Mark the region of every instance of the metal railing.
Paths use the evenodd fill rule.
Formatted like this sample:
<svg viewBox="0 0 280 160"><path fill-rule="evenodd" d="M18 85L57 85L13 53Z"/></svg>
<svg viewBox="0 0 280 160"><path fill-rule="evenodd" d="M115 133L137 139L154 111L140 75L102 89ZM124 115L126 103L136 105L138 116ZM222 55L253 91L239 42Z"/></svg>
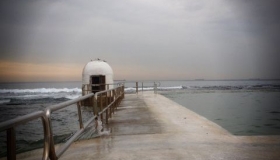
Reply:
<svg viewBox="0 0 280 160"><path fill-rule="evenodd" d="M161 84L160 82L148 81L141 81L139 82L137 81L132 83L135 83L135 91L137 95L139 91L140 88L143 94L144 88L149 88L147 87L153 88L154 94L157 94L158 90L158 88ZM145 84L152 84L150 85L143 85Z"/></svg>
<svg viewBox="0 0 280 160"><path fill-rule="evenodd" d="M0 123L0 131L5 131L6 129L7 139L7 158L8 160L12 160L16 159L16 146L15 127L17 126L28 122L36 119L41 118L44 130L44 144L43 159L47 159L49 154L50 143L50 137L49 135L50 131L48 126L50 126L45 113L44 111L38 111L23 116Z"/></svg>
<svg viewBox="0 0 280 160"><path fill-rule="evenodd" d="M19 125L23 124L36 119L41 118L44 130L44 145L42 159L46 160L48 159L55 160L59 158L69 147L84 130L87 127L92 123L95 118L101 115L101 120L103 120L103 113L106 112L106 123L108 123L108 119L114 111L124 97L124 85L111 89L95 93L91 93L81 97L71 100L54 105L48 107L43 111L39 111L0 123L0 132L5 131L7 132L7 159L12 160L16 159L16 144L15 127ZM77 108L79 120L80 129L65 143L56 151L55 148L51 123L51 113L56 111L70 106L70 105L77 103ZM82 120L81 107L81 101L92 98L94 102L94 116L89 119L84 125Z"/></svg>
<svg viewBox="0 0 280 160"><path fill-rule="evenodd" d="M100 91L107 90L110 88L114 88L114 86L120 86L124 84L122 83L109 83L105 84L82 84L82 95L85 95L91 93L95 93ZM92 88L95 87L97 88Z"/></svg>

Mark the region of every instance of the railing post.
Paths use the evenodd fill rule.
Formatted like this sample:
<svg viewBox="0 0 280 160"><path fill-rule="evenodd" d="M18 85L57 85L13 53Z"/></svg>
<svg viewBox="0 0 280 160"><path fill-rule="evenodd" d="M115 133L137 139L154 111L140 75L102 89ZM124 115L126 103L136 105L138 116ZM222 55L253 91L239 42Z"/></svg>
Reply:
<svg viewBox="0 0 280 160"><path fill-rule="evenodd" d="M113 115L115 111L116 97L116 90L114 88L113 93L113 102L114 100L113 109Z"/></svg>
<svg viewBox="0 0 280 160"><path fill-rule="evenodd" d="M78 102L77 105L78 115L79 119L80 129L84 128L82 120L81 108L81 104L80 103L82 102Z"/></svg>
<svg viewBox="0 0 280 160"><path fill-rule="evenodd" d="M123 98L125 97L124 90L124 85L122 86Z"/></svg>
<svg viewBox="0 0 280 160"><path fill-rule="evenodd" d="M7 160L16 160L16 142L15 133L15 129L13 128L8 128L6 134L7 132Z"/></svg>
<svg viewBox="0 0 280 160"><path fill-rule="evenodd" d="M157 94L157 85L155 81L154 84L154 94Z"/></svg>
<svg viewBox="0 0 280 160"><path fill-rule="evenodd" d="M93 102L94 106L93 104L94 115L97 115L98 114L97 111L98 113L97 108L97 95L93 95L95 96L91 99L93 99Z"/></svg>
<svg viewBox="0 0 280 160"><path fill-rule="evenodd" d="M106 108L108 105L108 92L106 92L106 94L105 98L106 98L105 104ZM108 110L109 108L106 109L106 124L108 124L108 117L109 119L108 114Z"/></svg>
<svg viewBox="0 0 280 160"><path fill-rule="evenodd" d="M136 82L136 92L138 95L138 82Z"/></svg>
<svg viewBox="0 0 280 160"><path fill-rule="evenodd" d="M41 118L43 126L44 132L44 143L43 158L41 159L45 160L48 160L50 151L50 127L48 119L46 115L43 115Z"/></svg>
<svg viewBox="0 0 280 160"><path fill-rule="evenodd" d="M53 138L52 127L50 117L51 112L50 109L47 109L45 112L46 117L49 125L49 135L48 135L50 138L50 142L49 140L50 144L50 150L49 157L51 160L55 160L59 159L57 158L54 145L55 145L54 142Z"/></svg>
<svg viewBox="0 0 280 160"><path fill-rule="evenodd" d="M120 93L120 89L118 87L117 98L117 103L116 107L117 109L120 103L120 96L119 98Z"/></svg>
<svg viewBox="0 0 280 160"><path fill-rule="evenodd" d="M112 91L110 91L109 98L109 104L111 104L112 100ZM112 104L109 108L109 116L111 119L112 115L111 117L112 111L112 106L113 108Z"/></svg>
<svg viewBox="0 0 280 160"><path fill-rule="evenodd" d="M104 93L100 94L100 111L104 110L103 109L103 94ZM101 118L102 124L104 122L103 119L103 113L101 113Z"/></svg>

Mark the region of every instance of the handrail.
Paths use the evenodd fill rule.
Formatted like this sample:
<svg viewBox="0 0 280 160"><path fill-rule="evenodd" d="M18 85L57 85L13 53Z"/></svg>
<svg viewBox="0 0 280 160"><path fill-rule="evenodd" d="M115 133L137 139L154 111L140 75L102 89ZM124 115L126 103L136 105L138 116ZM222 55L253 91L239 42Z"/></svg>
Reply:
<svg viewBox="0 0 280 160"><path fill-rule="evenodd" d="M37 111L26 115L15 118L4 122L0 123L0 131L6 130L7 129L12 128L18 125L25 123L34 119L36 119L43 116L44 112L42 111Z"/></svg>
<svg viewBox="0 0 280 160"><path fill-rule="evenodd" d="M63 153L64 153L71 144L84 130L84 129L90 125L90 123L92 123L94 119L103 113L104 111L102 112L95 112L96 115L95 115L90 119L86 123L84 128L82 128L75 133L60 149L57 153L56 155L58 159ZM97 102L97 96L101 94L110 92L111 91L118 90L120 87L116 87L112 89L111 89L98 92L92 96L96 97L94 101ZM119 96L112 102L111 102L109 106L111 106L115 101L119 99L120 96L121 98L121 95L117 95ZM106 121L108 120L108 116L106 116ZM106 111L109 107L107 106L106 109L107 107ZM122 90L123 88L123 86L121 86ZM124 95L124 92L123 93ZM57 107L58 109L58 106Z"/></svg>
<svg viewBox="0 0 280 160"><path fill-rule="evenodd" d="M91 94L88 94L84 96L79 97L75 99L66 101L67 102L64 102L54 105L48 107L45 109L49 109L51 112L59 110L73 104L86 99L91 97L94 96L94 93L89 93Z"/></svg>
<svg viewBox="0 0 280 160"><path fill-rule="evenodd" d="M16 159L16 155L15 151L16 149L15 134L14 128L19 125L30 121L36 119L41 118L44 130L44 149L42 159L46 160L49 158L52 160L58 159L68 148L71 144L84 130L87 127L92 123L95 118L101 115L106 111L106 122L108 122L109 116L111 117L113 107L113 111L124 97L124 86L122 85L117 87L99 92L95 93L97 94L92 93L82 96L78 98L47 107L44 111L38 111L19 117L0 123L0 132L6 130L7 132L7 159ZM63 145L59 149L57 153L54 147L54 143L51 122L51 113L69 106L76 103L77 103L78 114L80 126L80 129ZM87 99L93 97L94 101L95 115L91 118L83 126L81 111L81 107L80 105L82 101ZM102 94L106 93L106 107L99 112L97 110L97 99L99 95L104 95ZM110 96L109 100L110 104L108 104L108 95ZM110 109L110 115L108 113L108 109ZM101 109L103 107L101 103L100 105ZM102 96L101 99L102 101Z"/></svg>
<svg viewBox="0 0 280 160"><path fill-rule="evenodd" d="M141 88L143 93L144 90L144 87L153 87L154 93L157 94L158 88L161 84L159 81L129 81L126 83L135 83L135 90L137 95L138 93L138 89ZM145 83L153 83L153 85L151 86L146 86L142 85ZM139 87L138 83L139 85L139 83L143 84Z"/></svg>
<svg viewBox="0 0 280 160"><path fill-rule="evenodd" d="M107 86L107 90L108 88L108 86L113 85L114 86L115 85L120 86L124 83L119 82L117 83L107 83L93 84L82 84L82 90L85 91L99 91L99 89L97 90L92 90L92 88L88 89L84 89L86 85L87 86L96 87L103 86Z"/></svg>
<svg viewBox="0 0 280 160"><path fill-rule="evenodd" d="M10 159L16 159L16 155L15 151L16 149L16 145L14 129L17 126L33 120L36 119L41 118L44 130L44 146L43 159L47 159L49 154L49 142L50 140L48 136L49 128L46 126L49 126L45 115L43 111L37 111L32 113L19 117L13 119L0 123L0 132L6 130L7 132L7 157L10 157ZM8 134L13 134L11 135Z"/></svg>

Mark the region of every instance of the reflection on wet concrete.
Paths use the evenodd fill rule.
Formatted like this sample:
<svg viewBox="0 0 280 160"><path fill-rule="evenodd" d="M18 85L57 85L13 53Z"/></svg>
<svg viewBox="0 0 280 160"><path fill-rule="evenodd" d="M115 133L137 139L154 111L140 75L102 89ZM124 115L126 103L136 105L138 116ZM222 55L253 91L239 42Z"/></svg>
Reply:
<svg viewBox="0 0 280 160"><path fill-rule="evenodd" d="M116 113L112 118L107 126L111 132L111 134L115 136L121 135L125 135L146 134L151 134L160 133L161 131L160 125L153 116L152 116L150 111L146 104L142 99L138 98L136 96L128 100L125 99L119 107Z"/></svg>

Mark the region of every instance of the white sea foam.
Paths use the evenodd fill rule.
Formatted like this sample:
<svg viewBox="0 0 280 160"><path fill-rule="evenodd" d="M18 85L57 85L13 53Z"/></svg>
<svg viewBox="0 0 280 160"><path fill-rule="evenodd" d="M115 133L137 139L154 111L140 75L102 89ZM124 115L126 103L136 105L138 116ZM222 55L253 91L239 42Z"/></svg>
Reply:
<svg viewBox="0 0 280 160"><path fill-rule="evenodd" d="M52 93L67 92L67 93L70 92L81 92L81 89L79 88L38 88L34 89L0 89L0 93Z"/></svg>
<svg viewBox="0 0 280 160"><path fill-rule="evenodd" d="M9 103L10 101L10 99L3 99L5 100L0 100L0 104Z"/></svg>
<svg viewBox="0 0 280 160"><path fill-rule="evenodd" d="M81 97L81 89L79 88L37 88L33 89L0 89L1 98L7 100L5 101L0 101L0 104L7 103L9 103L8 99L15 99L26 100L37 99L52 98L56 99L61 98L74 99L79 97L80 95Z"/></svg>
<svg viewBox="0 0 280 160"><path fill-rule="evenodd" d="M81 96L82 95L66 95L65 98L70 99L75 99Z"/></svg>
<svg viewBox="0 0 280 160"><path fill-rule="evenodd" d="M176 86L172 87L158 87L159 90L170 90L183 89L183 86Z"/></svg>
<svg viewBox="0 0 280 160"><path fill-rule="evenodd" d="M175 86L171 87L157 87L158 90L170 90L183 89L183 86ZM127 87L129 88L125 88L126 93L127 92L136 91L136 88L134 87ZM143 90L145 91L154 90L154 87L144 87ZM139 86L138 91L142 91L142 88L140 87Z"/></svg>

